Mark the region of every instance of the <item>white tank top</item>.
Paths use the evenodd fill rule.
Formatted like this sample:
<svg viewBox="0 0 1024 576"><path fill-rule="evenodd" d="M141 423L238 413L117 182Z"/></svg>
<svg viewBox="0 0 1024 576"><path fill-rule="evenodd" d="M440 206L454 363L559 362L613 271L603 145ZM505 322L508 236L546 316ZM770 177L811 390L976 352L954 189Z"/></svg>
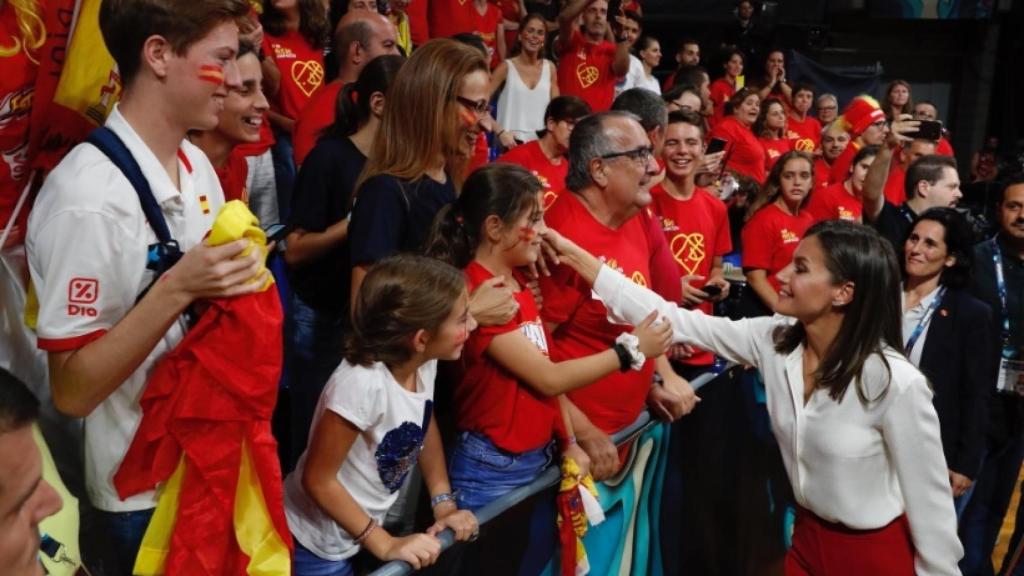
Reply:
<svg viewBox="0 0 1024 576"><path fill-rule="evenodd" d="M514 63L508 62L508 72L504 87L500 95L497 108L499 124L506 130L512 132L516 139L525 142L537 139L536 131L544 128L544 113L549 102L551 89L550 70L551 62L544 58L540 80L532 90L523 82Z"/></svg>

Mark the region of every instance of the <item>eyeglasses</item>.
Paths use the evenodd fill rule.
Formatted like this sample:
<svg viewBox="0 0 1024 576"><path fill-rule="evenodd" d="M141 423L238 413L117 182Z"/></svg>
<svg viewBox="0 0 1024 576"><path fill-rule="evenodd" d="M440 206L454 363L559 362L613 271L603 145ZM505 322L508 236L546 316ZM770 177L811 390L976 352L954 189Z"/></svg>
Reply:
<svg viewBox="0 0 1024 576"><path fill-rule="evenodd" d="M877 121L872 123L871 126L873 126L877 128L885 128L888 124L889 123L885 120L879 120Z"/></svg>
<svg viewBox="0 0 1024 576"><path fill-rule="evenodd" d="M835 106L819 106L817 109L820 111L837 111L839 107Z"/></svg>
<svg viewBox="0 0 1024 576"><path fill-rule="evenodd" d="M479 116L482 116L488 113L490 108L488 100L483 100L475 101L458 95L455 97L456 101Z"/></svg>
<svg viewBox="0 0 1024 576"><path fill-rule="evenodd" d="M622 157L626 157L634 161L642 163L646 165L653 156L653 149L649 146L645 146L626 151L609 153L600 156L601 159L607 160Z"/></svg>

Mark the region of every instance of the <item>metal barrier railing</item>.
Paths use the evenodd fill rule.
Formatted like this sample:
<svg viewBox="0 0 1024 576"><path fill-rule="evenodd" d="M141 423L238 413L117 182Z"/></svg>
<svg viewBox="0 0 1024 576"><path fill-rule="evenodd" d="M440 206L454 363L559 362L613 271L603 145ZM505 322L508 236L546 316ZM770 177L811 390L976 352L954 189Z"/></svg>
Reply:
<svg viewBox="0 0 1024 576"><path fill-rule="evenodd" d="M556 464L548 468L532 482L513 490L480 509L476 514L479 524L482 526L536 494L552 487L561 482L560 467ZM650 426L657 423L645 409L632 424L610 436L615 445L621 445L641 434ZM392 561L373 572L369 576L405 576L414 572L413 566L403 561ZM437 535L441 543L442 554L455 543L453 530L447 529ZM689 382L695 391L718 377L720 373L706 373ZM734 365L729 364L720 374L728 372Z"/></svg>

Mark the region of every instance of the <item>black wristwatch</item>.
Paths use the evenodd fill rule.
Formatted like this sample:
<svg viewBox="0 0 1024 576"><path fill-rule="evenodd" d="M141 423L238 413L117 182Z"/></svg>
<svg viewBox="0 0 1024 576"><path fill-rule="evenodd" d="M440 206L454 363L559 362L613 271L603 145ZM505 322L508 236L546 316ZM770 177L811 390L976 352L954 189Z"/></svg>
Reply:
<svg viewBox="0 0 1024 576"><path fill-rule="evenodd" d="M631 355L624 345L617 343L612 346L617 355L620 365L619 370L624 373L628 372L632 366L632 357Z"/></svg>

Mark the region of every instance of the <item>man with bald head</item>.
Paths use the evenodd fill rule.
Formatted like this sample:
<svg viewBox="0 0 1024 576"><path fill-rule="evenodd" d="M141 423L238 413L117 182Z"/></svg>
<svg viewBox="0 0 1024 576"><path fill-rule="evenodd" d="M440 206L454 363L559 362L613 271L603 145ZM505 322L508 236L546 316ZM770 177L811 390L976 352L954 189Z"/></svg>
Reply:
<svg viewBox="0 0 1024 576"><path fill-rule="evenodd" d="M577 123L570 139L567 191L561 194L545 214L545 223L644 287L652 284L652 262L658 236L649 233L650 180L658 171L649 137L634 114L615 111L588 116ZM648 360L642 366L628 367L569 394L570 412L578 443L590 455L595 479L607 478L619 468L618 454L608 435L632 423L650 401L653 413L673 420L690 411L696 400L691 388L651 386L656 361ZM556 362L607 351L630 328L608 322L604 305L593 298L591 288L565 265L556 268L550 277L542 277L541 286L544 302L542 317L551 333L551 356Z"/></svg>
<svg viewBox="0 0 1024 576"><path fill-rule="evenodd" d="M387 17L371 10L357 9L349 11L338 23L334 37L334 49L338 56L339 66L337 78L315 94L300 114L295 125L294 140L295 163L298 167L315 144L321 132L334 122L337 96L346 84L356 81L363 67L377 56L399 53L396 29Z"/></svg>

